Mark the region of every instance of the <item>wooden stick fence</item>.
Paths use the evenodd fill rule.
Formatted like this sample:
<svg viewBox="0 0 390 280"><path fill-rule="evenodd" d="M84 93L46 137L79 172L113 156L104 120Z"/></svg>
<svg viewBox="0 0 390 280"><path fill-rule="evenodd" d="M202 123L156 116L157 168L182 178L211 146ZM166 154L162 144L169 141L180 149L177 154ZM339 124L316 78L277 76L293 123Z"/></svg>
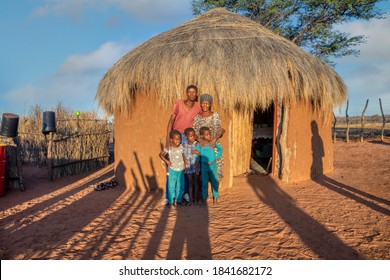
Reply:
<svg viewBox="0 0 390 280"><path fill-rule="evenodd" d="M368 105L369 99L367 99L364 109L362 113L361 120L361 128L360 137L360 141L363 142L363 138L364 126L364 115Z"/></svg>
<svg viewBox="0 0 390 280"><path fill-rule="evenodd" d="M48 147L48 176L49 180L53 180L55 178L87 171L106 166L109 158L108 148L109 138L112 131L104 131L102 132L88 133L82 134L76 133L72 135L68 135L63 137L54 138L52 133L50 133Z"/></svg>
<svg viewBox="0 0 390 280"><path fill-rule="evenodd" d="M357 117L350 117L348 113L349 105L349 98L346 103L345 116L345 122L346 126L345 130L345 139L348 144L351 138L351 133L353 134L355 139L359 139L362 143L364 141L364 137L371 137L375 135L379 135L379 130L380 132L381 142L385 141L385 135L390 133L389 129L386 129L386 116L383 110L382 101L379 97L379 105L381 112L382 117L382 121L381 130L379 127L375 127L375 125L379 119L378 115L369 116L366 118L365 114L369 103L369 99L367 99L365 105L361 114L359 122ZM337 137L337 132L341 130L336 127L338 119L333 113L334 117L333 126L332 132L333 134L333 141L335 144ZM366 128L367 119L373 121L371 124L374 124L374 126L370 126L369 128ZM353 125L351 129L351 124L357 124L360 123L360 128L360 129ZM341 119L341 123L343 123L343 119Z"/></svg>
<svg viewBox="0 0 390 280"><path fill-rule="evenodd" d="M382 123L381 136L381 140L383 143L384 139L384 130L386 122L385 116L383 111L381 99L380 97L379 100L380 108L382 116L382 120L383 121Z"/></svg>

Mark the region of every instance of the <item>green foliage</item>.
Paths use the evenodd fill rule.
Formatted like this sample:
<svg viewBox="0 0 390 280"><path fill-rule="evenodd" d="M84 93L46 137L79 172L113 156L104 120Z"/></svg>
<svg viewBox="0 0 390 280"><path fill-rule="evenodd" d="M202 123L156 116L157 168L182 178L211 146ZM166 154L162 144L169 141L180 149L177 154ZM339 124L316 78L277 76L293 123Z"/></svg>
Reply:
<svg viewBox="0 0 390 280"><path fill-rule="evenodd" d="M358 45L365 42L365 36L352 36L351 34L341 32L336 29L338 25L357 19L369 20L375 18L382 18L384 13L377 8L376 4L382 0L272 0L193 0L192 3L193 14L198 15L216 7L223 7L233 12L241 14L254 20L278 34L288 39L329 64L334 64L331 58L336 58L349 55L358 55L359 51L354 48Z"/></svg>

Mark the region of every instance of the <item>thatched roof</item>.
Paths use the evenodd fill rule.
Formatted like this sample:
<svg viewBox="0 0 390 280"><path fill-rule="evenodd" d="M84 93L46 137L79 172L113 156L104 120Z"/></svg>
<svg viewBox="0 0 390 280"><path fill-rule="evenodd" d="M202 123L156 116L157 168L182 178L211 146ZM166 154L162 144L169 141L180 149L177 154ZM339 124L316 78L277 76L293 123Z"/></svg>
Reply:
<svg viewBox="0 0 390 280"><path fill-rule="evenodd" d="M135 95L141 94L154 98L163 106L170 107L175 100L183 97L186 85L193 84L198 86L201 92L209 92L223 109L241 108L245 109L266 108L275 100L287 102L303 99L313 102L316 107L325 110L332 110L336 105L340 105L346 98L346 88L340 77L328 66L283 37L276 35L259 24L243 16L229 12L221 8L216 8L177 27L153 37L124 56L108 71L100 82L96 97L101 107L108 113L112 114L116 110L127 112L134 106Z"/></svg>

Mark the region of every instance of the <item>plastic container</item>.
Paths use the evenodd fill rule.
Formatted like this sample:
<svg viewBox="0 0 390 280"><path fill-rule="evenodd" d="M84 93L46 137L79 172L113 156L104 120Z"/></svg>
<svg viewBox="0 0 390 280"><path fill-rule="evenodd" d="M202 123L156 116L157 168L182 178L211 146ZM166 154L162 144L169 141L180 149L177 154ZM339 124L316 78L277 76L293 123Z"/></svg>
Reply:
<svg viewBox="0 0 390 280"><path fill-rule="evenodd" d="M15 114L8 113L4 113L2 116L1 127L0 133L2 136L9 137L16 137L18 133L18 130L19 116Z"/></svg>
<svg viewBox="0 0 390 280"><path fill-rule="evenodd" d="M42 132L43 134L47 134L51 132L56 132L56 123L55 112L51 111L45 111L44 113L43 111Z"/></svg>

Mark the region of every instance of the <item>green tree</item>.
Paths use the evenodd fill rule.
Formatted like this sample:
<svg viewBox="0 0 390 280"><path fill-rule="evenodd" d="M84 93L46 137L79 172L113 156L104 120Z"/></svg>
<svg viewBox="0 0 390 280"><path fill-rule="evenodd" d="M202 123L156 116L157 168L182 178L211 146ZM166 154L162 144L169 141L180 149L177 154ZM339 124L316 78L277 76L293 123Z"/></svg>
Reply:
<svg viewBox="0 0 390 280"><path fill-rule="evenodd" d="M310 53L318 57L325 62L331 65L335 65L332 59L350 55L358 56L359 51L353 47L365 42L366 38L362 35L356 36L337 30L338 25L357 19L362 19L369 20L375 18L383 18L383 13L376 5L380 0L324 0L320 1L316 0L192 0L192 9L194 14L198 15L216 7L223 7L233 12L241 14L254 20L278 34L290 40Z"/></svg>

